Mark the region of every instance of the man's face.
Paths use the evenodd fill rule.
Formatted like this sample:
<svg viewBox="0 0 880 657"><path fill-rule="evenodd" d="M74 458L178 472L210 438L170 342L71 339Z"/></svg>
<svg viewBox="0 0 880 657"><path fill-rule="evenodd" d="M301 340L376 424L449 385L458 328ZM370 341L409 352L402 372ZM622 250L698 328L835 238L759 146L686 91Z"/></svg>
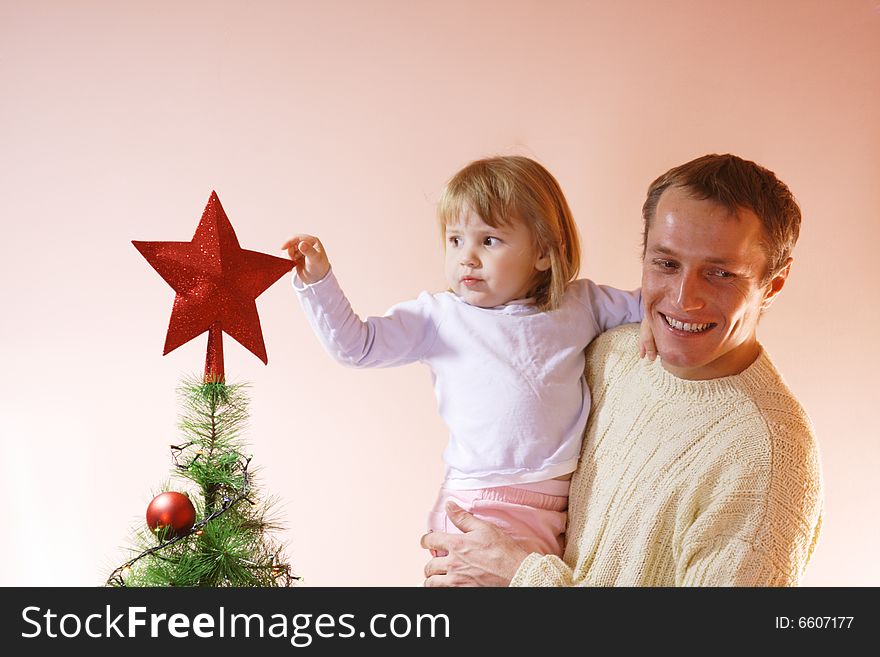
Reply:
<svg viewBox="0 0 880 657"><path fill-rule="evenodd" d="M487 224L473 210L467 210L459 217L457 222L447 224L445 232L446 241L445 272L450 288L468 304L485 308L498 306L523 297L528 293L538 271L543 271L550 267L549 259L538 254L529 228L522 221L514 221L512 225L493 227Z"/></svg>
<svg viewBox="0 0 880 657"><path fill-rule="evenodd" d="M742 209L733 215L723 206L712 201L692 199L684 188L669 187L661 196L648 232L643 266L642 291L646 311L663 367L680 378L698 380L718 378L739 373L749 366L759 354L756 330L761 311L781 289L788 273L788 266L763 285L767 259L762 247L763 227L754 212Z"/></svg>

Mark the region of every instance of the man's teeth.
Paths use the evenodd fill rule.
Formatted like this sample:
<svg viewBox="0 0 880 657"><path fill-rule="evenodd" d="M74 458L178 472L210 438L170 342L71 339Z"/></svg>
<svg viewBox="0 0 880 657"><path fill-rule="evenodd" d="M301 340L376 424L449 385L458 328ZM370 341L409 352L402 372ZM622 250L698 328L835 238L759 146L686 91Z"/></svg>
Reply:
<svg viewBox="0 0 880 657"><path fill-rule="evenodd" d="M676 329L695 333L704 331L715 324L710 323L694 324L688 323L683 323L668 316L663 315L664 318L670 326Z"/></svg>

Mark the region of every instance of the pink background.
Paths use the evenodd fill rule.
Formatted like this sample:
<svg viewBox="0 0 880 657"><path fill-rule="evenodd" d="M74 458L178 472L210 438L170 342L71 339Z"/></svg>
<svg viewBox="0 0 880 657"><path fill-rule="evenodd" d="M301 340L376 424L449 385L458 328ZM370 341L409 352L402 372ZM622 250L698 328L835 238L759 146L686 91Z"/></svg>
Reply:
<svg viewBox="0 0 880 657"><path fill-rule="evenodd" d="M565 188L585 241L583 275L624 288L639 285L640 208L647 184L665 169L707 152L735 152L776 170L800 199L806 220L789 284L760 327L760 337L814 421L822 452L826 491L825 528L805 585L880 585L877 473L880 469L877 247L880 239L880 1L815 1L449 2L1 2L0 12L0 198L2 290L0 420L4 460L0 584L96 585L122 560L121 548L170 469L169 444L177 441L175 387L182 374L199 372L205 358L205 336L161 358L174 293L130 245L129 240L190 240L211 190L216 188L244 247L272 253L295 231L320 235L357 312L378 315L395 302L443 287L440 241L432 212L443 182L458 168L481 155L520 153L543 161ZM426 556L417 544L440 477L445 437L425 367L355 372L332 363L313 337L285 278L257 300L271 364L267 368L227 336L226 367L231 379L252 383L251 445L265 491L280 496L289 528L283 536L294 568L309 585L418 585Z"/></svg>

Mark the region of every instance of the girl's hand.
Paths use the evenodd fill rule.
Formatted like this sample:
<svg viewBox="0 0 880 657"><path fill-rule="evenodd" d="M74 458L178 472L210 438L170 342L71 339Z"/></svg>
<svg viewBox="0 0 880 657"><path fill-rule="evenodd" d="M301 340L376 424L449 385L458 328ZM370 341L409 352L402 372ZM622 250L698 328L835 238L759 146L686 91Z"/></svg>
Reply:
<svg viewBox="0 0 880 657"><path fill-rule="evenodd" d="M293 237L282 246L282 250L287 250L289 256L293 261L300 279L307 284L315 283L325 277L331 267L323 246L318 238L307 234L301 234Z"/></svg>
<svg viewBox="0 0 880 657"><path fill-rule="evenodd" d="M657 349L647 316L645 316L640 325L640 330L639 351L640 357L647 357L649 361L653 362L657 355Z"/></svg>

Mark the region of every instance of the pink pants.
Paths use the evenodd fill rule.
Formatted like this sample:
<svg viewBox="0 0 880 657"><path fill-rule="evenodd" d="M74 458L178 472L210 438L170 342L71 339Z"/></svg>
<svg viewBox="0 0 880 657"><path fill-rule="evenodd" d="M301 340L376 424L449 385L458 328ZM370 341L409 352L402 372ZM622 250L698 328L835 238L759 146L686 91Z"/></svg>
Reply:
<svg viewBox="0 0 880 657"><path fill-rule="evenodd" d="M451 500L478 518L498 526L518 542L526 551L561 556L564 549L564 533L566 528L569 482L555 479L535 483L470 490L441 489L428 519L428 531L463 533L448 519L445 509L446 501ZM432 550L433 556L446 556L439 554Z"/></svg>

